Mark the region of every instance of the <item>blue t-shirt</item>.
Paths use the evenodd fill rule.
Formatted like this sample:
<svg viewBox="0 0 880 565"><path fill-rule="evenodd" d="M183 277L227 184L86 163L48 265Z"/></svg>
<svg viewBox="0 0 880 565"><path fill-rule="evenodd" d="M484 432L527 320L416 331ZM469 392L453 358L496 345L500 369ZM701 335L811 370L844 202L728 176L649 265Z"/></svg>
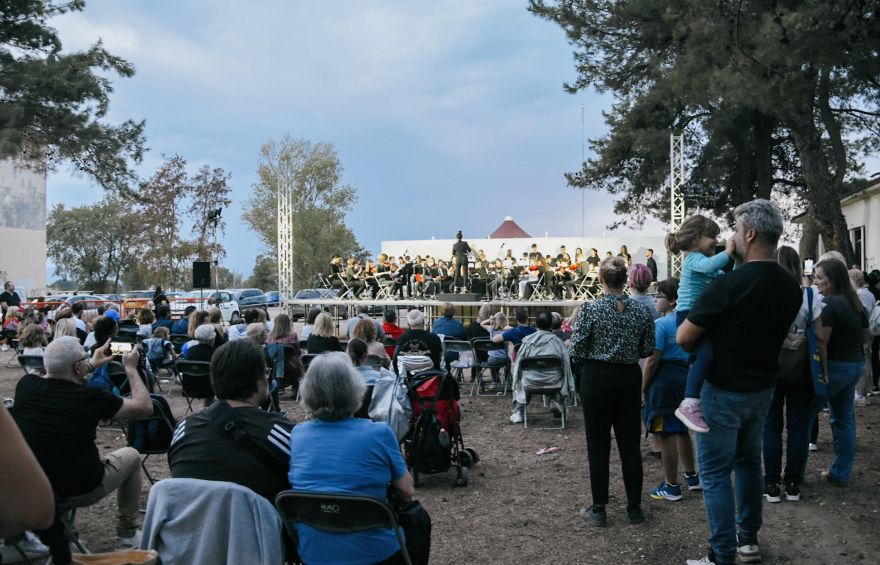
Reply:
<svg viewBox="0 0 880 565"><path fill-rule="evenodd" d="M461 322L453 318L442 317L434 322L432 328L432 333L437 334L441 334L448 338L453 338L459 340L467 340L467 335L466 330Z"/></svg>
<svg viewBox="0 0 880 565"><path fill-rule="evenodd" d="M502 335L505 341L511 342L515 345L522 343L523 338L537 331L535 327L526 325L527 326L519 325L511 329L504 331Z"/></svg>
<svg viewBox="0 0 880 565"><path fill-rule="evenodd" d="M676 334L677 328L675 311L655 320L655 331L656 341L655 348L661 352L660 359L670 361L681 361L688 362L689 356L676 342Z"/></svg>
<svg viewBox="0 0 880 565"><path fill-rule="evenodd" d="M682 266L676 311L690 311L704 290L713 279L723 274L721 270L727 265L731 258L725 251L712 256L707 256L697 251L686 253Z"/></svg>
<svg viewBox="0 0 880 565"><path fill-rule="evenodd" d="M291 452L295 454L291 459L289 479L294 490L358 494L386 499L388 484L403 477L406 471L406 465L395 437L388 424L362 419L348 418L340 421L329 422L314 420L297 425L291 433ZM303 561L312 565L347 565L377 563L388 558L400 549L395 533L389 529L379 529L350 534L328 533L301 524L296 526L299 541L298 551Z"/></svg>
<svg viewBox="0 0 880 565"><path fill-rule="evenodd" d="M175 321L170 330L170 334L186 335L188 332L188 318L185 317Z"/></svg>

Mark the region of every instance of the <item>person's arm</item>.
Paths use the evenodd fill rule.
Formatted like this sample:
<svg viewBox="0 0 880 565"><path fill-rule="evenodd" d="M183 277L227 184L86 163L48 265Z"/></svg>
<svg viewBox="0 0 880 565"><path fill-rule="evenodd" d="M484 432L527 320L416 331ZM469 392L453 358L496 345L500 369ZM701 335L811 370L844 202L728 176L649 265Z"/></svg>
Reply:
<svg viewBox="0 0 880 565"><path fill-rule="evenodd" d="M731 255L726 251L708 257L698 252L691 252L688 257L688 268L696 272L703 273L714 273L724 268L730 260Z"/></svg>
<svg viewBox="0 0 880 565"><path fill-rule="evenodd" d="M505 342L505 335L510 330L505 330L504 332L496 333L491 339L492 343L499 344L501 344Z"/></svg>
<svg viewBox="0 0 880 565"><path fill-rule="evenodd" d="M661 352L660 350L655 349L654 353L650 356L646 358L642 373L642 393L644 394L647 390L653 378L660 360Z"/></svg>
<svg viewBox="0 0 880 565"><path fill-rule="evenodd" d="M136 347L123 355L123 363L131 390L131 398L122 398L123 404L114 416L115 419L134 420L150 416L153 412L153 404L146 386L141 378L137 368L140 357L139 351Z"/></svg>
<svg viewBox="0 0 880 565"><path fill-rule="evenodd" d="M27 530L47 529L54 520L55 504L52 489L48 479L24 439L18 427L8 413L5 407L0 407L0 484L0 537L9 537Z"/></svg>
<svg viewBox="0 0 880 565"><path fill-rule="evenodd" d="M402 477L396 480L392 481L392 485L404 499L407 502L415 496L414 480L408 470L404 472Z"/></svg>
<svg viewBox="0 0 880 565"><path fill-rule="evenodd" d="M676 342L683 350L690 353L694 350L696 343L705 330L706 329L693 323L686 319L678 328L676 335Z"/></svg>

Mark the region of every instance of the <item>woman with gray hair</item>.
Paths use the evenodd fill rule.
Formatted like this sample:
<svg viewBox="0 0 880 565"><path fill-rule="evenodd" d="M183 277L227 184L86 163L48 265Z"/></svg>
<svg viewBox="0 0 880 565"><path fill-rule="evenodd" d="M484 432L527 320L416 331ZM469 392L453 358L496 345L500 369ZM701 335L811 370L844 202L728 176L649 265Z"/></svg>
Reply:
<svg viewBox="0 0 880 565"><path fill-rule="evenodd" d="M365 382L355 369L345 353L329 352L315 358L310 364L299 390L301 404L311 419L296 426L291 433L291 458L289 478L293 490L357 494L387 501L389 483L404 499L410 499L415 493L412 479L391 428L386 424L352 417L360 406L366 389ZM297 524L298 552L304 562L316 565L333 562L364 563L397 563L400 556L396 535L392 529L376 529L343 535L321 531L302 524ZM407 536L407 547L414 563L420 562L419 555L427 555L422 548L411 548L409 544L416 536Z"/></svg>

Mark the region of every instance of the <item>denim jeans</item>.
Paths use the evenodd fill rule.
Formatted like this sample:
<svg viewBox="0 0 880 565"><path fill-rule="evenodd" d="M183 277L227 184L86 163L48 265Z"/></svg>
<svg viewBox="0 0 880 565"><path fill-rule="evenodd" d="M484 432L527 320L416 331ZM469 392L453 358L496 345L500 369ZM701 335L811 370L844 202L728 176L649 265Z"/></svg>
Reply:
<svg viewBox="0 0 880 565"><path fill-rule="evenodd" d="M803 480L807 460L811 418L810 408L812 399L812 392L808 383L795 384L784 382L778 385L773 394L763 432L764 476L765 484L779 484L782 472L782 436L783 428L787 428L786 462L784 472L785 483L792 482L799 485Z"/></svg>
<svg viewBox="0 0 880 565"><path fill-rule="evenodd" d="M774 389L750 393L728 392L706 381L701 392L701 407L710 431L705 434L697 434L698 456L706 510L710 529L710 543L718 563L735 563L737 546L737 529L741 540L753 541L757 539L757 534L762 524L763 475L762 470L762 439L764 424ZM735 472L735 490L731 483L731 472Z"/></svg>
<svg viewBox="0 0 880 565"><path fill-rule="evenodd" d="M863 362L845 362L828 360L828 375L827 396L816 399L813 405L813 418L817 415L819 410L827 403L830 411L830 421L834 440L835 454L835 460L829 470L830 475L839 482L847 483L851 475L855 453L856 441L856 433L853 403L856 386L863 374Z"/></svg>

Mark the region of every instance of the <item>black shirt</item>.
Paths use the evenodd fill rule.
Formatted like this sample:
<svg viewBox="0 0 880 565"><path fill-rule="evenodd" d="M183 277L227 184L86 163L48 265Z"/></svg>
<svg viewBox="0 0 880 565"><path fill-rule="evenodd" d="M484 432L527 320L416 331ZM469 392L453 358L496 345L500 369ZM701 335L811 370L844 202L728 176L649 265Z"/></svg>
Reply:
<svg viewBox="0 0 880 565"><path fill-rule="evenodd" d="M342 351L341 345L337 337L333 336L327 337L319 336L313 332L309 336L306 342L306 349L309 354L318 354L330 351Z"/></svg>
<svg viewBox="0 0 880 565"><path fill-rule="evenodd" d="M687 318L692 323L706 329L714 349L714 359L707 376L708 381L722 389L734 392L755 392L775 387L778 367L778 358L782 343L802 303L802 292L794 278L775 262L753 261L710 283L695 304Z"/></svg>
<svg viewBox="0 0 880 565"><path fill-rule="evenodd" d="M97 426L100 420L112 418L122 406L124 400L102 389L92 388L66 380L28 375L21 378L16 387L14 406L11 412L30 448L48 477L54 491L63 498L91 492L100 484L104 476L104 469L95 443Z"/></svg>
<svg viewBox="0 0 880 565"><path fill-rule="evenodd" d="M656 262L653 257L648 257L646 260L646 264L652 274L652 281L656 281L657 279L658 270Z"/></svg>
<svg viewBox="0 0 880 565"><path fill-rule="evenodd" d="M191 361L201 361L210 362L215 350L215 347L201 343L189 347L185 356L185 359Z"/></svg>
<svg viewBox="0 0 880 565"><path fill-rule="evenodd" d="M586 262L590 265L599 265L601 259L597 256L591 256L587 257Z"/></svg>
<svg viewBox="0 0 880 565"><path fill-rule="evenodd" d="M460 240L453 244L453 255L456 257L465 257L471 250L467 242Z"/></svg>
<svg viewBox="0 0 880 565"><path fill-rule="evenodd" d="M274 498L279 492L291 488L288 479L290 455L290 433L294 424L276 413L263 411L255 407L234 408L237 420L252 441L262 444L277 461L271 468L248 449L235 444L232 440L218 433L212 424L207 413L210 407L204 411L192 414L177 426L168 455L171 477L232 482L247 487L274 503Z"/></svg>
<svg viewBox="0 0 880 565"><path fill-rule="evenodd" d="M398 356L405 355L422 355L430 357L436 369L440 369L440 360L442 352L442 343L437 335L425 330L411 329L402 334L398 341L394 356L395 364Z"/></svg>
<svg viewBox="0 0 880 565"><path fill-rule="evenodd" d="M825 296L821 317L822 326L833 328L827 345L828 359L833 361L852 362L860 362L864 360L863 348L863 329L868 326L862 308L857 312L843 295Z"/></svg>
<svg viewBox="0 0 880 565"><path fill-rule="evenodd" d="M0 295L0 303L5 302L7 308L11 306L21 306L21 301L19 296L16 292L3 291Z"/></svg>

